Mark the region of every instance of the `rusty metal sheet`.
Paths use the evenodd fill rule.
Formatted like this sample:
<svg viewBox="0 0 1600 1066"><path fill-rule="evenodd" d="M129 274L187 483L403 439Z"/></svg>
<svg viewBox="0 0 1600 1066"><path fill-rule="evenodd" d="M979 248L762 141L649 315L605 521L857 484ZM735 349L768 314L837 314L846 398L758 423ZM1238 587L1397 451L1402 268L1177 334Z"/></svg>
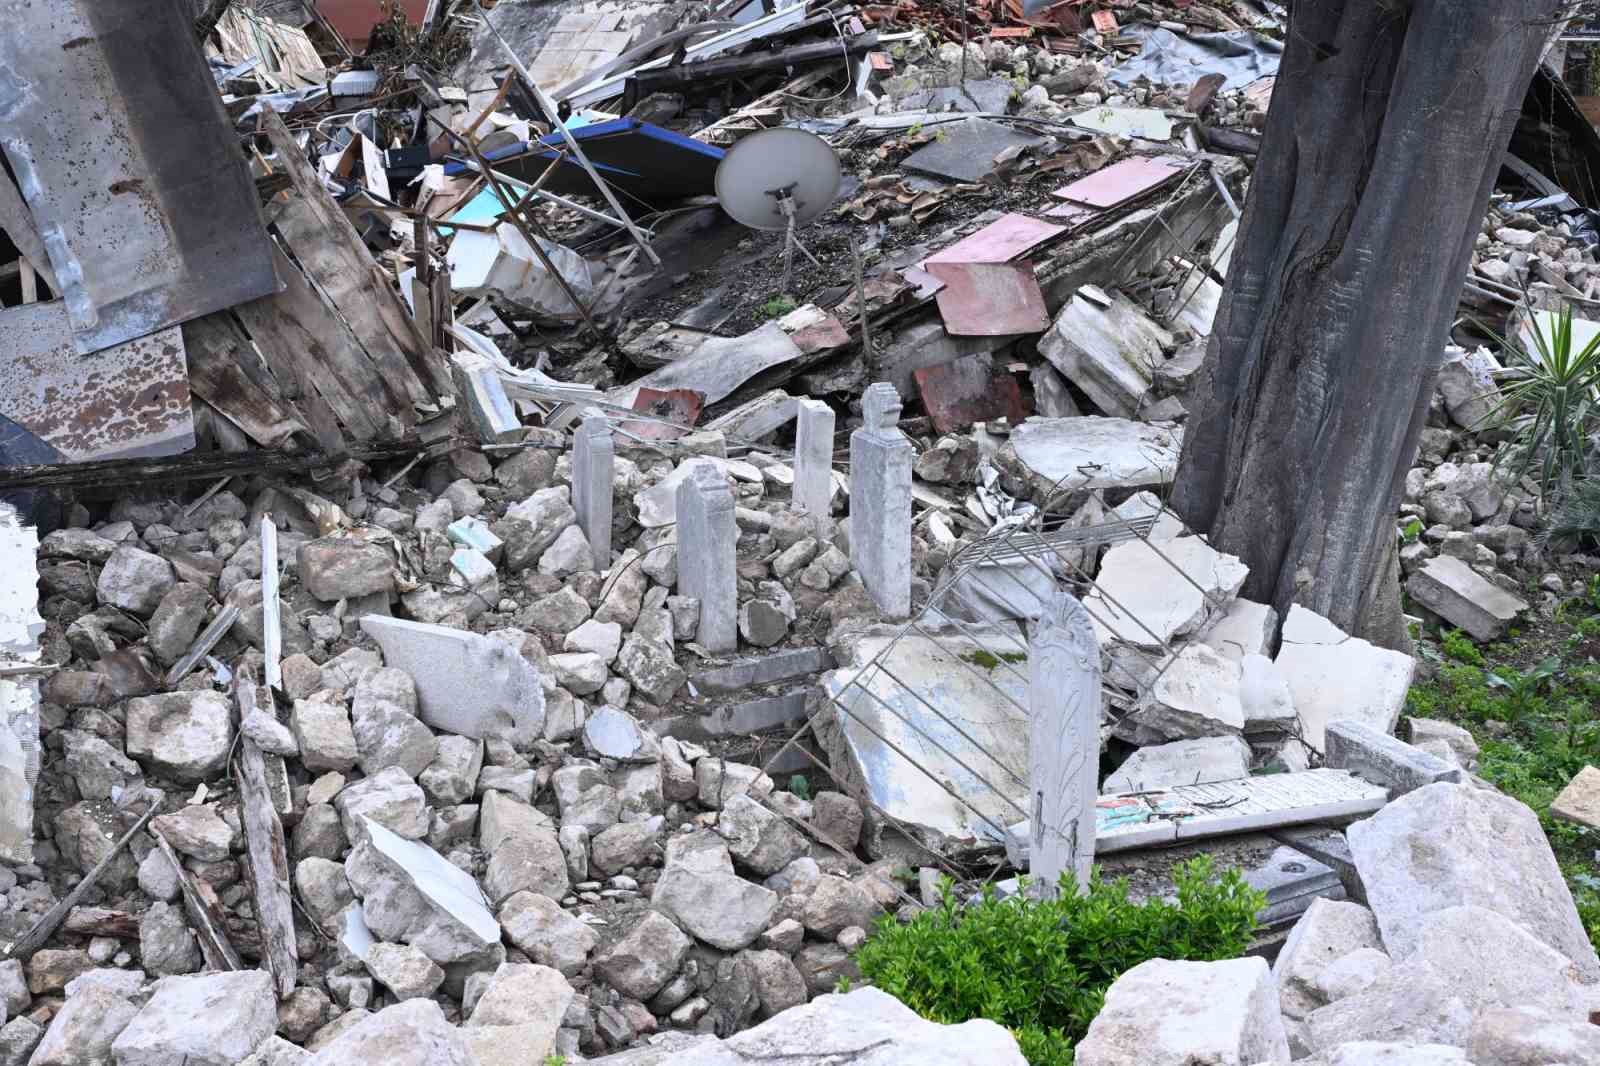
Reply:
<svg viewBox="0 0 1600 1066"><path fill-rule="evenodd" d="M0 143L13 167L62 291L78 351L91 353L278 290L254 184L181 4L143 0L0 0L0 18L8 30L0 36Z"/></svg>
<svg viewBox="0 0 1600 1066"><path fill-rule="evenodd" d="M1118 206L1178 177L1187 168L1183 162L1155 157L1130 157L1053 191L1055 197L1088 206L1104 209Z"/></svg>
<svg viewBox="0 0 1600 1066"><path fill-rule="evenodd" d="M702 411L704 398L701 393L688 389L660 390L641 386L631 406L634 411L674 423L670 425L657 421L630 421L620 423L619 428L640 438L648 440L670 440L682 436L686 431L676 427L695 425Z"/></svg>
<svg viewBox="0 0 1600 1066"><path fill-rule="evenodd" d="M936 300L946 331L953 336L994 336L1043 332L1050 327L1050 319L1030 261L1011 263L958 264L954 263L928 263L927 270L947 286L937 294Z"/></svg>
<svg viewBox="0 0 1600 1066"><path fill-rule="evenodd" d="M1028 415L1016 377L1004 369L995 367L992 354L980 353L961 358L952 363L918 369L913 374L922 403L938 433L960 432L978 421L1006 418L1019 425Z"/></svg>
<svg viewBox="0 0 1600 1066"><path fill-rule="evenodd" d="M63 302L53 301L0 310L0 334L7 342L0 356L0 412L58 449L69 461L170 455L189 450L195 445L186 355L180 328L174 326L86 356L77 353Z"/></svg>
<svg viewBox="0 0 1600 1066"><path fill-rule="evenodd" d="M925 263L997 263L1009 261L1067 230L1066 227L1017 213L1008 213L963 239L929 256Z"/></svg>

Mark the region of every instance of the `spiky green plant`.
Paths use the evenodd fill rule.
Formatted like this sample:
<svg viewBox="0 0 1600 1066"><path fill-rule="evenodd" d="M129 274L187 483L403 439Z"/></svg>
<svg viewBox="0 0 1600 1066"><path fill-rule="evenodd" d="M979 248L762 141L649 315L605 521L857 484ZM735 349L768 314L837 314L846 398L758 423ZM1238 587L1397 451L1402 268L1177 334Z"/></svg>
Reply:
<svg viewBox="0 0 1600 1066"><path fill-rule="evenodd" d="M1517 478L1532 474L1537 485L1542 507L1548 511L1568 496L1576 483L1588 473L1595 457L1594 435L1600 428L1600 332L1581 348L1575 347L1572 310L1565 304L1548 322L1536 313L1531 316L1534 350L1530 351L1522 343L1500 338L1514 380L1502 388L1502 399L1483 427L1507 433L1508 438L1496 459L1497 467L1506 467Z"/></svg>

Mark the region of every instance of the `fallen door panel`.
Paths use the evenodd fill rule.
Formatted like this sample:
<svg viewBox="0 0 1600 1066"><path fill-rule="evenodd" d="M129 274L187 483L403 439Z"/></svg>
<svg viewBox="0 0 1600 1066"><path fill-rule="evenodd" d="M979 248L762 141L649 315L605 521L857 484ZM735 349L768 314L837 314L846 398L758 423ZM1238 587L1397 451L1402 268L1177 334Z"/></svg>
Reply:
<svg viewBox="0 0 1600 1066"><path fill-rule="evenodd" d="M191 29L178 4L130 0L0 0L0 17L9 28L0 38L0 139L60 283L77 351L88 354L273 291L277 286L256 192Z"/></svg>
<svg viewBox="0 0 1600 1066"><path fill-rule="evenodd" d="M186 451L195 446L186 355L180 330L174 326L85 356L78 354L62 300L0 310L0 334L7 342L0 360L0 412L52 445L70 461L169 455Z"/></svg>

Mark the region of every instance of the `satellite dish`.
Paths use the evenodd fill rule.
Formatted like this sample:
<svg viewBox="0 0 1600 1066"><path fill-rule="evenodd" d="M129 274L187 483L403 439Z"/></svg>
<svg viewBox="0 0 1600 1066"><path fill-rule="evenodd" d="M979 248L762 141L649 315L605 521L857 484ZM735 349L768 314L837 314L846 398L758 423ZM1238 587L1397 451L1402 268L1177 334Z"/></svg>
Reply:
<svg viewBox="0 0 1600 1066"><path fill-rule="evenodd" d="M736 143L723 157L715 176L715 191L722 208L739 223L757 230L779 231L806 224L823 214L837 195L841 180L841 165L832 147L816 135L796 128L779 127L760 131Z"/></svg>

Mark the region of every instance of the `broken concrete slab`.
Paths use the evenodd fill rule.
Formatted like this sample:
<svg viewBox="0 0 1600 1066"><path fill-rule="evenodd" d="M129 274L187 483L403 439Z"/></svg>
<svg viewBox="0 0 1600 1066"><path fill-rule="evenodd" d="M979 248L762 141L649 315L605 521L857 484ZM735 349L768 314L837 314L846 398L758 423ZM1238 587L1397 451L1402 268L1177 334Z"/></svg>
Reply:
<svg viewBox="0 0 1600 1066"><path fill-rule="evenodd" d="M1414 601L1481 642L1498 640L1520 613L1529 608L1526 602L1482 577L1461 560L1452 556L1438 555L1426 561L1406 582L1406 589Z"/></svg>
<svg viewBox="0 0 1600 1066"><path fill-rule="evenodd" d="M1320 769L1196 785L1182 785L1132 796L1100 796L1096 804L1096 851L1101 854L1190 840L1351 817L1376 811L1387 802L1387 790L1339 770Z"/></svg>
<svg viewBox="0 0 1600 1066"><path fill-rule="evenodd" d="M1250 655L1264 655L1268 653L1277 627L1277 611L1270 606L1239 597L1232 601L1225 612L1206 628L1201 637L1204 642L1227 658L1238 660Z"/></svg>
<svg viewBox="0 0 1600 1066"><path fill-rule="evenodd" d="M1467 785L1440 783L1423 787L1389 804L1375 816L1351 825L1346 834L1387 948L1396 958L1406 956L1416 947L1424 920L1437 909L1469 904L1486 907L1519 922L1537 938L1573 960L1586 981L1600 981L1600 964L1537 817L1525 805L1500 793Z"/></svg>
<svg viewBox="0 0 1600 1066"><path fill-rule="evenodd" d="M1464 429L1473 431L1486 424L1503 402L1495 376L1504 369L1487 349L1480 347L1471 352L1447 345L1437 378L1437 386L1452 421Z"/></svg>
<svg viewBox="0 0 1600 1066"><path fill-rule="evenodd" d="M1367 780L1390 788L1392 796L1396 797L1437 782L1462 783L1466 777L1462 770L1387 733L1382 733L1360 722L1340 720L1328 724L1325 731L1324 763L1327 767L1350 770Z"/></svg>
<svg viewBox="0 0 1600 1066"><path fill-rule="evenodd" d="M515 649L501 640L454 628L367 614L360 619L361 628L382 648L385 664L405 671L416 683L419 717L430 726L476 739L495 738L507 740L517 748L526 748L542 735L545 716L544 691L538 670Z"/></svg>
<svg viewBox="0 0 1600 1066"><path fill-rule="evenodd" d="M1027 672L1013 663L1023 648L1015 627L968 627L962 631L929 636L874 631L854 642L852 663L828 674L822 681L830 698L815 726L835 771L846 786L888 816L933 840L1000 835L983 818L1003 827L1017 820L1029 805L1027 784L1014 775L1028 764ZM882 847L883 819L874 816L867 833L869 854ZM947 712L950 722L929 713L923 700ZM916 760L916 766L874 734L880 734Z"/></svg>
<svg viewBox="0 0 1600 1066"><path fill-rule="evenodd" d="M1139 416L1150 396L1155 368L1164 361L1164 350L1172 345L1175 338L1119 291L1106 292L1110 306L1104 306L1080 292L1068 301L1039 343L1039 351L1105 413L1122 419Z"/></svg>
<svg viewBox="0 0 1600 1066"><path fill-rule="evenodd" d="M1242 734L1245 721L1239 686L1240 667L1203 644L1187 644L1167 663L1165 668L1140 698L1135 709L1116 724L1116 734L1141 745L1198 737L1216 737Z"/></svg>
<svg viewBox="0 0 1600 1066"><path fill-rule="evenodd" d="M1030 418L1017 427L995 458L998 466L1013 477L1034 500L1049 501L1058 494L1079 494L1098 489L1119 500L1119 493L1167 485L1175 475L1182 437L1177 429L1120 419L1089 416L1077 418ZM1062 509L1075 508L1081 500L1063 500Z"/></svg>
<svg viewBox="0 0 1600 1066"><path fill-rule="evenodd" d="M1176 637L1196 632L1235 596L1248 575L1248 568L1236 557L1213 550L1201 537L1184 536L1157 545L1140 540L1125 541L1110 548L1104 555L1094 589L1085 599L1102 646L1118 640L1143 648L1159 651Z"/></svg>
<svg viewBox="0 0 1600 1066"><path fill-rule="evenodd" d="M1344 900L1345 893L1340 875L1331 867L1290 846L1280 846L1263 862L1243 872L1246 882L1267 895L1267 904L1257 919L1263 929L1274 929L1293 923L1317 900Z"/></svg>
<svg viewBox="0 0 1600 1066"><path fill-rule="evenodd" d="M1326 725L1334 719L1356 720L1385 733L1392 731L1403 708L1415 665L1410 655L1377 647L1365 640L1348 636L1326 619L1297 604L1292 606L1283 628L1280 651L1274 661L1289 683L1305 742L1318 751L1323 749Z"/></svg>
<svg viewBox="0 0 1600 1066"><path fill-rule="evenodd" d="M1151 959L1123 973L1107 990L1103 1007L1076 1048L1076 1066L1187 1066L1200 1062L1221 1064L1288 1063L1290 1056L1275 984L1266 961L1258 957L1212 962L1194 962Z"/></svg>
<svg viewBox="0 0 1600 1066"><path fill-rule="evenodd" d="M1184 784L1200 784L1248 777L1250 760L1250 747L1236 736L1214 736L1143 747L1136 751L1103 782L1102 789L1107 794L1139 792Z"/></svg>

